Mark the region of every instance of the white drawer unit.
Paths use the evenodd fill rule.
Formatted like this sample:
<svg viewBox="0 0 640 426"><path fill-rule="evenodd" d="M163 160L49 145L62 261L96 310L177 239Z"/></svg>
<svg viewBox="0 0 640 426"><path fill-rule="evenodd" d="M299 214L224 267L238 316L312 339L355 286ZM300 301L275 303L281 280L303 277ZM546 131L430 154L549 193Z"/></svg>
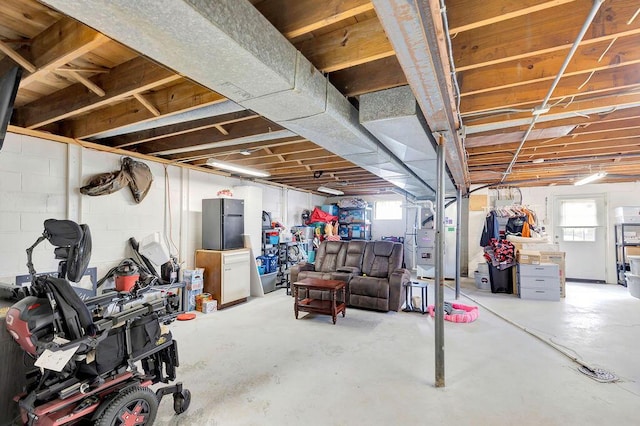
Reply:
<svg viewBox="0 0 640 426"><path fill-rule="evenodd" d="M559 265L555 264L547 263L543 263L535 265L529 264L519 264L518 269L518 273L523 276L559 278Z"/></svg>
<svg viewBox="0 0 640 426"><path fill-rule="evenodd" d="M521 264L518 265L518 282L520 298L525 299L560 301L560 276L559 265L550 263L537 265Z"/></svg>

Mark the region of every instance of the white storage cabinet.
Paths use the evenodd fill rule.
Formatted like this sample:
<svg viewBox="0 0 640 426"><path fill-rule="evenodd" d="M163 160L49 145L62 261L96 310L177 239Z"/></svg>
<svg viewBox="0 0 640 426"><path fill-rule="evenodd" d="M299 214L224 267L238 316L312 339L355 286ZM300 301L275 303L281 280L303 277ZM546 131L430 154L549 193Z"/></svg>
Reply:
<svg viewBox="0 0 640 426"><path fill-rule="evenodd" d="M560 279L559 264L543 263L538 265L524 264L518 264L518 278L519 294L521 299L527 299L560 301Z"/></svg>

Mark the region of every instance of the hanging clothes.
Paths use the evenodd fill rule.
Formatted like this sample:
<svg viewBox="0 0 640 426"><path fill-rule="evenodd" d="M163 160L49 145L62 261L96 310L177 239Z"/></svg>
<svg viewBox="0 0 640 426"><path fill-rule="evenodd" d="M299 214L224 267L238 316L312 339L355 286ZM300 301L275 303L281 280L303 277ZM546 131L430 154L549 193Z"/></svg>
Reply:
<svg viewBox="0 0 640 426"><path fill-rule="evenodd" d="M499 226L497 213L495 211L491 211L486 217L483 231L481 236L480 243L480 247L485 247L489 245L491 239L499 239Z"/></svg>

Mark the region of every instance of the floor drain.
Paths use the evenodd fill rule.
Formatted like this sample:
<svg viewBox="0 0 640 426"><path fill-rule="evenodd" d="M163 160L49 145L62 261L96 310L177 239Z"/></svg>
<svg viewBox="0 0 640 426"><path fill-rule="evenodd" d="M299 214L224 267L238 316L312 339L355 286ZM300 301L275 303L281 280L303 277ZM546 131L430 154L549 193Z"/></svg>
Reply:
<svg viewBox="0 0 640 426"><path fill-rule="evenodd" d="M585 366L581 366L577 368L579 371L597 381L603 383L613 382L618 380L618 377L614 374L602 369L598 368L591 369L591 368Z"/></svg>

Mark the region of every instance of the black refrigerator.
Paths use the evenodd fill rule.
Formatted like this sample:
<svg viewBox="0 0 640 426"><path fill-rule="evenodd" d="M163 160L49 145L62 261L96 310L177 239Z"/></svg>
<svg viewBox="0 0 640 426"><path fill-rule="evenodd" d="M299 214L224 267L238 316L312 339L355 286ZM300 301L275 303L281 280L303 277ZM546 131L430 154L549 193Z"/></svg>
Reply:
<svg viewBox="0 0 640 426"><path fill-rule="evenodd" d="M216 250L226 250L242 248L244 247L243 235L244 231L244 200L224 198L202 199L202 241L203 249Z"/></svg>

